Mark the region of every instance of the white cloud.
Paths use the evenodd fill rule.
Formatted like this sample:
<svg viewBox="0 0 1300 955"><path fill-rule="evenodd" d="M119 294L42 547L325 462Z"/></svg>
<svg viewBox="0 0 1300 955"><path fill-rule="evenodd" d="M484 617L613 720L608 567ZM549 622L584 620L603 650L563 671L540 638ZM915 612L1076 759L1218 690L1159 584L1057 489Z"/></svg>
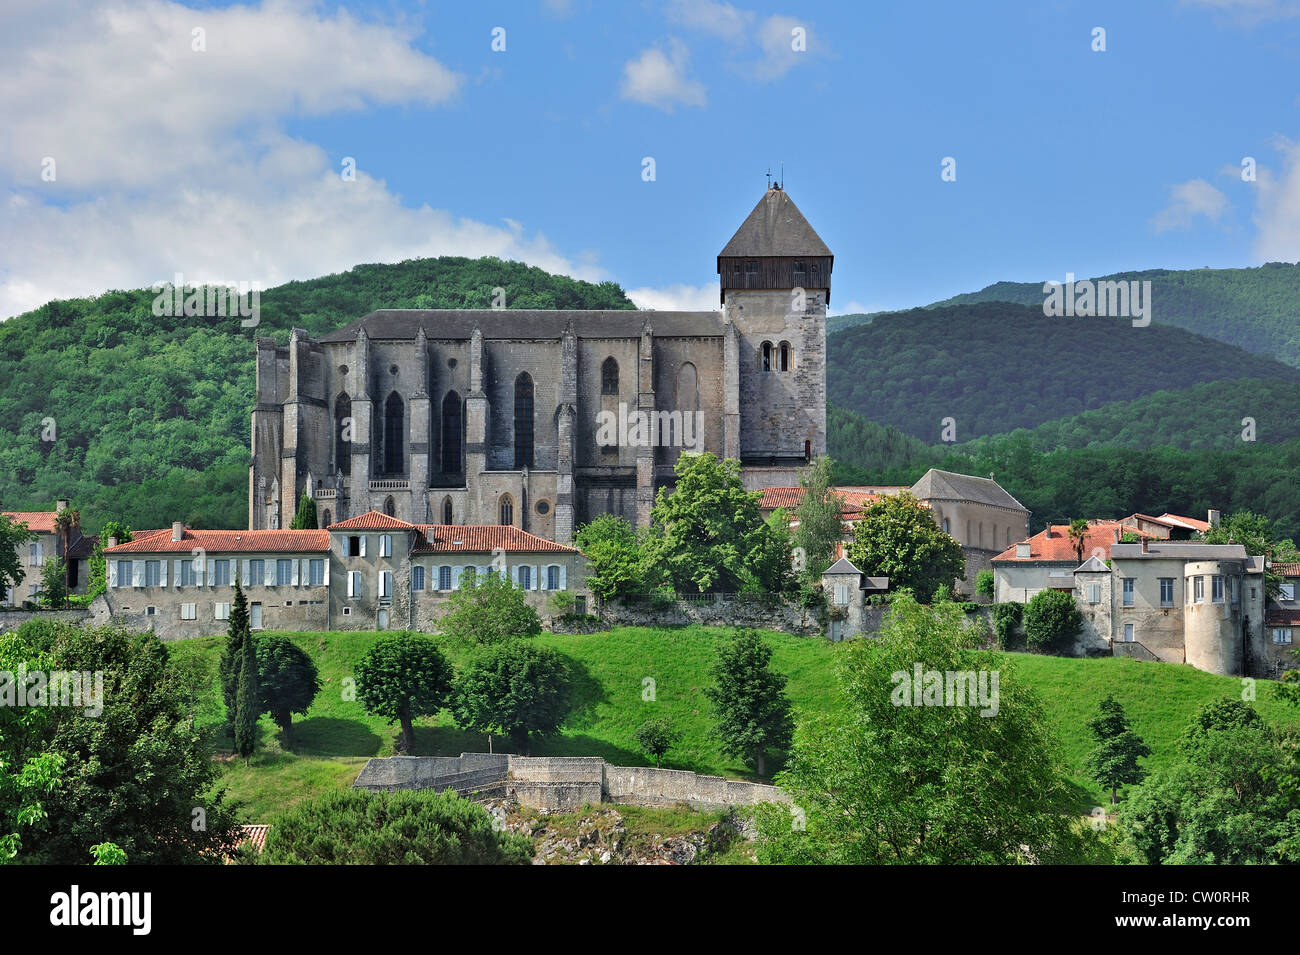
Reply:
<svg viewBox="0 0 1300 955"><path fill-rule="evenodd" d="M1300 145L1283 139L1278 145L1283 157L1283 167L1279 174L1262 166L1257 168L1257 178L1254 184L1257 191L1256 206L1253 218L1257 231L1253 246L1254 253L1260 261L1300 261Z"/></svg>
<svg viewBox="0 0 1300 955"><path fill-rule="evenodd" d="M761 58L749 65L749 72L754 78L764 82L778 79L795 66L807 61L813 47L811 33L806 21L784 16L770 16L759 27L758 39L762 52Z"/></svg>
<svg viewBox="0 0 1300 955"><path fill-rule="evenodd" d="M730 66L742 75L757 82L772 82L819 52L813 43L811 26L807 21L783 15L768 16L760 21L757 14L718 0L674 0L665 8L668 19L677 25L727 41L744 55L757 52L756 58L735 60Z"/></svg>
<svg viewBox="0 0 1300 955"><path fill-rule="evenodd" d="M887 306L880 304L864 304L856 300L851 300L840 307L829 310L828 314L832 316L852 314L857 314L870 313L888 310Z"/></svg>
<svg viewBox="0 0 1300 955"><path fill-rule="evenodd" d="M711 0L673 0L665 11L670 21L687 28L701 31L732 42L744 41L755 18L753 12L741 10L728 3Z"/></svg>
<svg viewBox="0 0 1300 955"><path fill-rule="evenodd" d="M1204 216L1212 222L1218 221L1230 205L1225 194L1204 179L1198 178L1171 187L1169 204L1150 220L1156 233L1182 229L1191 229L1197 216Z"/></svg>
<svg viewBox="0 0 1300 955"><path fill-rule="evenodd" d="M1264 20L1294 17L1300 14L1300 0L1181 0L1184 6L1198 7L1229 16L1246 25L1252 25Z"/></svg>
<svg viewBox="0 0 1300 955"><path fill-rule="evenodd" d="M718 310L720 306L719 287L715 281L696 286L685 284L675 284L659 288L645 287L626 290L626 294L638 308L671 311L699 311Z"/></svg>
<svg viewBox="0 0 1300 955"><path fill-rule="evenodd" d="M667 53L659 48L650 48L625 64L621 93L623 98L655 107L671 113L677 104L703 107L707 100L703 84L689 77L689 51L681 41L672 39Z"/></svg>
<svg viewBox="0 0 1300 955"><path fill-rule="evenodd" d="M26 11L0 13L0 95L5 103L6 134L0 137L0 318L16 314L58 297L89 295L113 288L146 287L179 271L193 281L261 281L262 287L339 271L360 263L446 254L511 258L590 280L610 277L592 263L567 259L540 234L528 234L519 223L484 224L429 207L409 208L360 160L355 181L342 181L338 159L315 144L293 139L281 127L291 117L342 112L390 103L434 108L455 98L463 78L414 47L407 29L360 22L344 11L324 16L298 0L267 0L262 5L196 10L161 0L111 6L79 0L54 0ZM48 184L39 177L42 157L54 157L58 179ZM194 27L206 30L206 53L190 49Z"/></svg>

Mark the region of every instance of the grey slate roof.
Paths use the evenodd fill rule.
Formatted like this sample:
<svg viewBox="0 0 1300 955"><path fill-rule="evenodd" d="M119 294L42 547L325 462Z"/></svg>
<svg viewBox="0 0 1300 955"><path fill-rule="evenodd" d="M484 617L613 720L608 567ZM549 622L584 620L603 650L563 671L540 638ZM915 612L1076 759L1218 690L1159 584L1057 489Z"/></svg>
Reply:
<svg viewBox="0 0 1300 955"><path fill-rule="evenodd" d="M1108 572L1109 569L1106 564L1094 555L1075 569L1074 573L1103 572Z"/></svg>
<svg viewBox="0 0 1300 955"><path fill-rule="evenodd" d="M372 340L414 340L421 326L429 340L468 340L477 324L485 339L559 339L571 320L578 338L638 338L648 321L656 338L673 337L714 337L723 335L723 316L719 311L484 309L380 309L321 337L319 341L329 343L354 341L362 324Z"/></svg>
<svg viewBox="0 0 1300 955"><path fill-rule="evenodd" d="M832 256L832 253L783 189L772 188L768 190L720 253L720 257L752 257Z"/></svg>
<svg viewBox="0 0 1300 955"><path fill-rule="evenodd" d="M1028 510L992 479L944 471L931 468L911 489L912 494L919 499L950 500L967 500L1011 509Z"/></svg>
<svg viewBox="0 0 1300 955"><path fill-rule="evenodd" d="M1141 543L1120 543L1111 545L1111 559L1169 559L1194 560L1246 560L1248 556L1243 545L1237 544L1214 545L1192 542L1162 541L1148 541L1148 551L1143 553Z"/></svg>
<svg viewBox="0 0 1300 955"><path fill-rule="evenodd" d="M841 574L846 575L855 574L861 574L861 571L851 562L846 557L841 557L823 573L832 575Z"/></svg>

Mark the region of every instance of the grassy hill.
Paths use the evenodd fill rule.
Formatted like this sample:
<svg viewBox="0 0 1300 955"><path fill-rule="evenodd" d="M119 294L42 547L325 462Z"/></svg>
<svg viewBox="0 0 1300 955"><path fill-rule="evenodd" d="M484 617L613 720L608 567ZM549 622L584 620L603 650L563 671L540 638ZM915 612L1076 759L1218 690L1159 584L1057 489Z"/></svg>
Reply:
<svg viewBox="0 0 1300 955"><path fill-rule="evenodd" d="M893 313L828 336L827 390L830 402L932 443L940 441L944 418L955 419L957 442L1009 431L1169 389L1181 389L1206 382L1248 378L1300 382L1300 369L1169 326L1133 327L1128 318L1047 318L1040 307L996 303L985 303Z"/></svg>
<svg viewBox="0 0 1300 955"><path fill-rule="evenodd" d="M730 632L722 628L676 628L616 628L608 633L576 636L545 634L535 639L566 654L578 675L578 710L561 735L536 746L535 755L598 755L620 765L649 765L635 743L635 729L649 717L668 716L684 736L664 761L666 767L745 777L743 765L719 754L703 689L718 642ZM239 760L223 758L223 782L233 797L246 801L248 822L274 822L277 815L310 795L351 784L368 757L391 755L398 729L364 713L358 703L343 701L340 688L378 633L295 633L289 636L316 660L324 686L308 715L296 719L297 753L285 753L278 744L278 729L265 717L260 727L260 750L246 769ZM1011 653L1008 665L1036 688L1047 704L1083 807L1100 802L1101 794L1086 778L1082 765L1091 745L1085 723L1105 693L1113 691L1154 753L1147 766L1157 769L1172 760L1175 741L1196 708L1213 698L1241 696L1241 680L1207 674L1189 667L1120 659L1079 660ZM773 667L789 677L787 691L797 712L826 713L833 704L835 645L816 639L767 632L764 636L774 650ZM172 653L202 673L211 690L198 715L201 726L218 727L224 715L215 679L223 638L205 638L171 644ZM449 755L488 749L485 737L456 729L445 712L439 718L416 721L416 754ZM1272 683L1260 680L1258 708L1268 721L1300 726L1300 714L1276 698ZM643 679L655 679L656 701L642 701ZM452 652L453 663L462 664L467 654Z"/></svg>
<svg viewBox="0 0 1300 955"><path fill-rule="evenodd" d="M253 399L255 337L272 337L284 343L294 326L318 335L350 322L376 308L421 308L490 307L494 287L503 287L509 308L634 308L617 285L580 282L515 262L443 256L388 265L362 265L341 274L279 286L260 293L260 326L244 329L237 318L157 317L152 314L153 291L114 291L95 298L58 301L0 323L0 503L6 510L48 508L56 498L69 498L80 507L84 524L93 531L108 517L123 519L135 528L163 526L179 518L196 527L246 528L250 414Z"/></svg>
<svg viewBox="0 0 1300 955"><path fill-rule="evenodd" d="M1153 324L1174 326L1228 343L1254 353L1273 356L1291 365L1300 366L1300 264L1276 262L1253 268L1131 271L1096 277L1096 281L1152 281ZM933 308L991 302L1006 302L1041 307L1044 282L1028 283L1001 281L974 292L961 294L927 306ZM873 314L837 317L835 328L872 320ZM1062 282L1063 274L1043 279Z"/></svg>

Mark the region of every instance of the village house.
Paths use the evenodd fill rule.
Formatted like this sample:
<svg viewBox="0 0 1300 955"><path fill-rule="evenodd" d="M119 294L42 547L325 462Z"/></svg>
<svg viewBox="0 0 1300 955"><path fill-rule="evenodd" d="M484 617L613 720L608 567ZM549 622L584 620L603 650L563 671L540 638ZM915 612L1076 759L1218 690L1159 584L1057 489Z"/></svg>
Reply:
<svg viewBox="0 0 1300 955"><path fill-rule="evenodd" d="M105 597L114 620L136 628L153 629L163 640L226 633L236 579L248 597L251 629L302 631L412 629L432 632L451 592L459 588L467 572L504 574L525 591L528 603L541 610L553 591L571 591L586 607L585 568L578 551L511 527L415 525L373 511L319 530L191 530L178 521L169 533L158 533L106 548L108 587Z"/></svg>
<svg viewBox="0 0 1300 955"><path fill-rule="evenodd" d="M47 558L63 558L67 568L68 593L73 594L85 593L88 574L88 561L93 552L95 538L83 536L79 527L72 528L66 553L62 537L56 528L55 521L59 512L68 509L69 501L60 499L56 503L55 510L30 512L6 511L2 513L13 522L24 524L37 539L18 546L19 564L25 575L17 587L10 586L2 596L4 606L20 606L26 601L34 601L41 585L41 573Z"/></svg>

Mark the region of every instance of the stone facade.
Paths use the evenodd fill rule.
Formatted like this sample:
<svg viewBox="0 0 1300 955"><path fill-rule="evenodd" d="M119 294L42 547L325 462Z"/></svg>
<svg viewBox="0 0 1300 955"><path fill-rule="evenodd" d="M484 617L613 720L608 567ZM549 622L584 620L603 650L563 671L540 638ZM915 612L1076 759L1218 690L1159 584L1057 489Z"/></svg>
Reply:
<svg viewBox="0 0 1300 955"><path fill-rule="evenodd" d="M829 303L832 256L782 189L770 189L718 258L723 308L718 312L469 310L380 310L318 340L295 328L287 346L259 338L250 477L250 528L287 528L303 492L315 497L323 525L375 509L415 524L507 524L548 539L568 543L577 525L609 512L646 526L657 488L673 483L673 467L681 452L706 450L740 460L746 487L793 479L808 458L825 453L825 314Z"/></svg>
<svg viewBox="0 0 1300 955"><path fill-rule="evenodd" d="M86 593L88 573L88 560L93 550L94 539L82 535L79 528L72 529L66 554L63 541L54 524L57 514L68 507L69 501L59 499L53 512L3 512L12 522L25 524L35 540L19 545L17 553L23 578L19 584L0 594L0 606L18 607L27 601L34 601L40 587L42 570L47 559L58 557L65 559L69 594Z"/></svg>

